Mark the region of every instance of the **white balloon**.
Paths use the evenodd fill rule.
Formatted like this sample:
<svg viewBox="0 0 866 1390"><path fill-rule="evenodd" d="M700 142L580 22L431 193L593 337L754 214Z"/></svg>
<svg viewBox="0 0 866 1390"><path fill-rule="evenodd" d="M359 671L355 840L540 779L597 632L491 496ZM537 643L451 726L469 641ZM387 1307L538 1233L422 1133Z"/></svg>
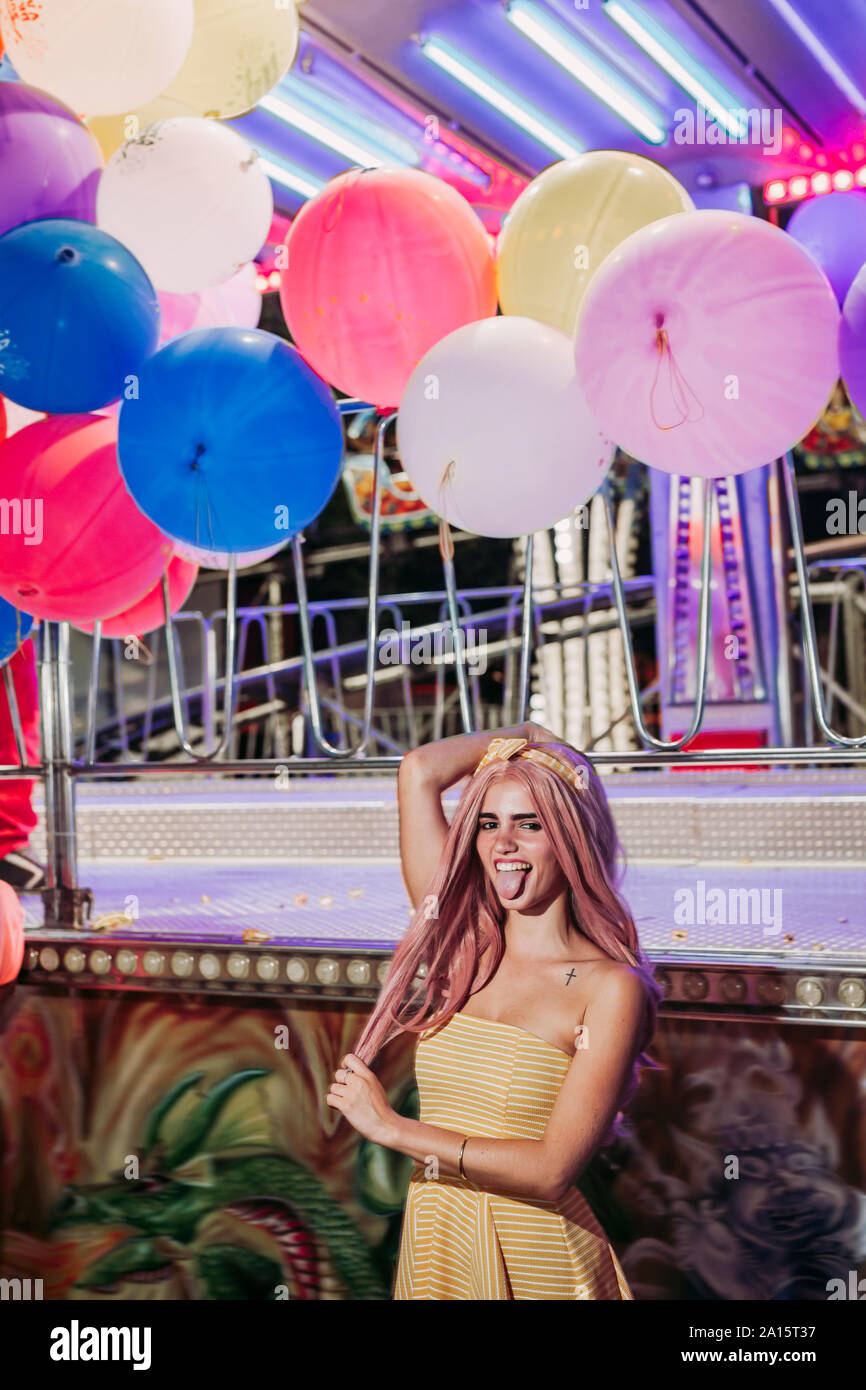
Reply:
<svg viewBox="0 0 866 1390"><path fill-rule="evenodd" d="M179 72L190 49L194 24L194 0L43 0L25 5L19 0L0 0L0 27L10 60L22 80L53 94L81 114L106 115L131 111L157 96Z"/></svg>
<svg viewBox="0 0 866 1390"><path fill-rule="evenodd" d="M100 179L97 200L98 227L116 237L137 257L157 290L186 294L225 282L257 254L266 239L273 215L272 189L254 148L235 131L211 119L179 116L155 123L115 152Z"/></svg>
<svg viewBox="0 0 866 1390"><path fill-rule="evenodd" d="M552 526L595 493L612 461L615 445L598 427L586 403L575 371L573 338L550 326L522 316L500 316L471 323L444 337L418 362L399 406L398 441L403 467L429 508L458 528L489 537L514 537Z"/></svg>
<svg viewBox="0 0 866 1390"><path fill-rule="evenodd" d="M228 569L231 557L229 553L203 549L175 541L174 546L174 553L187 561L198 564L200 568L217 570ZM282 541L277 545L263 549L236 553L237 571L249 568L271 557L286 547L289 541Z"/></svg>

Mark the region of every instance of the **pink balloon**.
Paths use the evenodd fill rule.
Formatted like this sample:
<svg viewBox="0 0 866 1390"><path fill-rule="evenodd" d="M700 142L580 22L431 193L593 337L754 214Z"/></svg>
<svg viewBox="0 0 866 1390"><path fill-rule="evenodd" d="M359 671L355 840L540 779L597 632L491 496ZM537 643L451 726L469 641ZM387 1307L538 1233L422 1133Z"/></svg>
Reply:
<svg viewBox="0 0 866 1390"><path fill-rule="evenodd" d="M261 313L262 297L256 285L257 270L253 263L247 263L228 281L193 294L176 294L162 291L158 294L162 315L160 343L191 330L206 327L239 326L254 328L258 326Z"/></svg>
<svg viewBox="0 0 866 1390"><path fill-rule="evenodd" d="M121 612L135 603L151 589L174 550L168 538L141 513L125 488L116 459L117 421L93 415L59 415L31 424L0 445L0 497L19 501L0 545L0 596L39 618L77 622Z"/></svg>
<svg viewBox="0 0 866 1390"><path fill-rule="evenodd" d="M350 170L334 179L297 214L286 241L288 261L281 273L281 305L294 342L305 359L325 380L348 394L378 406L397 405L416 364L431 347L456 328L497 313L493 255L483 225L466 200L449 185L417 169Z"/></svg>
<svg viewBox="0 0 866 1390"><path fill-rule="evenodd" d="M703 210L666 217L629 236L602 262L587 291L578 323L575 351L579 379L598 424L635 458L672 474L712 477L740 474L778 457L803 437L821 414L839 375L839 308L827 278L805 250L783 232L763 221L736 213Z"/></svg>
<svg viewBox="0 0 866 1390"><path fill-rule="evenodd" d="M4 881L0 881L0 986L6 985L17 978L23 962L24 954L23 908L19 898L10 885Z"/></svg>
<svg viewBox="0 0 866 1390"><path fill-rule="evenodd" d="M102 636L108 638L121 638L129 636L142 636L164 626L164 608L162 592L162 581L161 576L150 591L138 602L124 612L103 621ZM198 566L175 554L168 565L168 576L171 613L175 613L182 608L193 588L198 574ZM94 623L77 624L84 632L93 633Z"/></svg>

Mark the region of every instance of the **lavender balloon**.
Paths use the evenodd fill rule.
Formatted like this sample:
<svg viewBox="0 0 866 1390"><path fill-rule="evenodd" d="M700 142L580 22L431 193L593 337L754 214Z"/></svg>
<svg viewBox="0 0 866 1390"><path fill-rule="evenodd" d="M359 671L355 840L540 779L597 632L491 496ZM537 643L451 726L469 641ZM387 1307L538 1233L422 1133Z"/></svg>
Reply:
<svg viewBox="0 0 866 1390"><path fill-rule="evenodd" d="M866 260L866 192L855 190L848 192L837 192L809 199L798 207L787 224L786 231L809 252L825 272L841 306L856 275Z"/></svg>
<svg viewBox="0 0 866 1390"><path fill-rule="evenodd" d="M842 378L853 403L861 413L866 414L866 265L864 265L855 278L844 301L840 334L840 364Z"/></svg>
<svg viewBox="0 0 866 1390"><path fill-rule="evenodd" d="M0 87L0 235L19 225L44 218L64 218L94 223L97 187L103 166L102 156L96 141L74 112L45 92L18 82L1 82Z"/></svg>

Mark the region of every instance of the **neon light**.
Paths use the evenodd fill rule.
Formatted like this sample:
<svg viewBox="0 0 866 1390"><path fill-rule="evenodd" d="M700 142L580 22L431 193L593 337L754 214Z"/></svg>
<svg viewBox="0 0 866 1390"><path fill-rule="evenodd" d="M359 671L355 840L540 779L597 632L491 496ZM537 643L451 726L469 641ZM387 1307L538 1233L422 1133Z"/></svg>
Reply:
<svg viewBox="0 0 866 1390"><path fill-rule="evenodd" d="M387 162L413 166L419 163L418 151L410 140L388 128L382 121L369 116L341 94L335 97L315 86L310 78L288 73L271 93L274 98L298 106L310 119L318 121L322 127L340 137L357 141L379 158L385 157Z"/></svg>
<svg viewBox="0 0 866 1390"><path fill-rule="evenodd" d="M789 193L793 199L798 199L805 197L809 190L809 180L804 176L796 176L789 181Z"/></svg>
<svg viewBox="0 0 866 1390"><path fill-rule="evenodd" d="M604 13L688 94L711 114L718 125L723 126L736 140L746 132L736 113L742 105L676 42L672 37L645 14L628 3L622 3L618 0L603 0ZM727 104L720 100L716 93L722 93Z"/></svg>
<svg viewBox="0 0 866 1390"><path fill-rule="evenodd" d="M505 13L509 22L650 143L657 145L665 143L667 132L662 114L637 98L634 93L617 78L613 71L588 54L565 28L553 20L529 0L510 0Z"/></svg>
<svg viewBox="0 0 866 1390"><path fill-rule="evenodd" d="M766 203L779 202L784 200L787 189L787 183L783 180L773 180L767 184L764 190L764 200Z"/></svg>
<svg viewBox="0 0 866 1390"><path fill-rule="evenodd" d="M769 0L770 4L800 40L808 51L815 59L840 92L842 92L861 115L866 115L866 96L856 85L844 69L787 0Z"/></svg>
<svg viewBox="0 0 866 1390"><path fill-rule="evenodd" d="M319 179L305 171L293 168L280 161L276 161L270 152L266 153L259 149L259 161L262 168L269 178L305 198L315 196L324 185L324 181Z"/></svg>
<svg viewBox="0 0 866 1390"><path fill-rule="evenodd" d="M584 152L584 145L546 121L538 111L521 100L515 91L501 83L494 75L443 40L436 38L425 38L420 43L421 51L425 57L540 143L565 159Z"/></svg>
<svg viewBox="0 0 866 1390"><path fill-rule="evenodd" d="M365 144L307 111L293 99L271 94L261 99L259 107L286 124L347 158L354 164L367 168L381 167L394 162L394 157L388 152L376 150L369 144Z"/></svg>
<svg viewBox="0 0 866 1390"><path fill-rule="evenodd" d="M823 194L831 191L831 180L829 174L822 172L812 176L811 185L813 194Z"/></svg>
<svg viewBox="0 0 866 1390"><path fill-rule="evenodd" d="M846 191L851 189L854 184L854 177L850 170L839 170L832 177L833 186L836 191Z"/></svg>

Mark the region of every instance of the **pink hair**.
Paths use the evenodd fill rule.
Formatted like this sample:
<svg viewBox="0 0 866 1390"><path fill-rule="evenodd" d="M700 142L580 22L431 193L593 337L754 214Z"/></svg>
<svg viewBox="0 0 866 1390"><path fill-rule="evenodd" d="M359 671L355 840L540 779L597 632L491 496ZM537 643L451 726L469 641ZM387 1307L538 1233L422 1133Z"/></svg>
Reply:
<svg viewBox="0 0 866 1390"><path fill-rule="evenodd" d="M573 790L558 774L525 758L493 761L468 781L459 802L429 891L396 949L386 981L354 1051L368 1066L382 1047L403 1031L422 1032L442 1025L468 1001L474 982L479 990L495 974L503 954L506 910L501 906L475 848L480 812L490 786L506 776L520 780L529 792L567 883L571 924L613 960L627 963L641 978L646 988L646 1007L638 1057L619 1104L623 1107L636 1091L641 1066L656 1066L646 1051L654 1031L656 1011L661 992L640 946L631 912L617 892L619 844L602 782L588 760L567 744L531 745L552 751L580 769L580 786ZM483 970L480 961L485 948L489 948Z"/></svg>

